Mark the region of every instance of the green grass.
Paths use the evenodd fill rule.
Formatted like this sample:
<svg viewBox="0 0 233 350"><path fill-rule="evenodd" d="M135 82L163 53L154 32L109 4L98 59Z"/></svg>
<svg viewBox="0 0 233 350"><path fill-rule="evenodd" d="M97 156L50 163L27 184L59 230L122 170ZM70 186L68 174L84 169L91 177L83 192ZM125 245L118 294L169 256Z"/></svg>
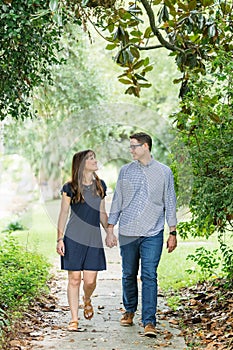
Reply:
<svg viewBox="0 0 233 350"><path fill-rule="evenodd" d="M45 205L44 204L36 203L32 204L25 214L24 213L18 221L28 229L13 232L14 237L16 237L20 243L22 245L28 250L44 255L50 261L54 260L55 257L57 257L56 248L56 217L58 214L60 201L52 201Z"/></svg>
<svg viewBox="0 0 233 350"><path fill-rule="evenodd" d="M165 245L162 255L160 263L158 270L158 275L159 285L162 290L177 289L195 284L199 280L203 277L200 273L194 262L186 259L189 254L194 254L196 248L203 246L211 250L217 247L217 242L215 242L215 239L206 241L207 240L199 240L195 239L195 241L182 241L178 236L178 245L175 251L168 254ZM190 274L185 270L190 269L194 270L194 273Z"/></svg>

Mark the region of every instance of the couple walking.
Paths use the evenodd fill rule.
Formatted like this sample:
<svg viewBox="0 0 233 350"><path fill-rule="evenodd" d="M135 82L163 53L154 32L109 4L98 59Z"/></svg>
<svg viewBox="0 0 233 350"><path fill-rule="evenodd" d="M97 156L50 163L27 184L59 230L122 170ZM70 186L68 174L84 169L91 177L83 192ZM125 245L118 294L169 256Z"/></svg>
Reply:
<svg viewBox="0 0 233 350"><path fill-rule="evenodd" d="M156 336L157 279L157 269L162 252L165 218L169 227L169 235L167 241L167 248L169 253L175 249L177 244L176 235L176 198L172 171L169 167L157 161L151 156L152 140L148 134L140 132L130 136L129 148L133 161L123 166L120 171L112 201L109 218L105 208L106 183L95 174L98 169L95 153L91 150L84 150L73 155L71 180L63 185L61 207L58 221L57 238L57 252L61 257L61 268L68 271L68 283L67 294L71 315L71 319L67 330L74 331L78 330L78 312L81 280L83 280L83 293L84 315L85 319L91 319L94 314L91 298L92 294L95 289L98 271L106 270L106 262L100 228L101 224L106 232L105 244L110 248L117 245L117 238L114 232L114 227L119 220L119 233L118 238L122 263L122 277L123 303L125 310L120 321L121 326L131 326L138 303L138 292L137 275L141 264L142 298L142 322L145 336Z"/></svg>

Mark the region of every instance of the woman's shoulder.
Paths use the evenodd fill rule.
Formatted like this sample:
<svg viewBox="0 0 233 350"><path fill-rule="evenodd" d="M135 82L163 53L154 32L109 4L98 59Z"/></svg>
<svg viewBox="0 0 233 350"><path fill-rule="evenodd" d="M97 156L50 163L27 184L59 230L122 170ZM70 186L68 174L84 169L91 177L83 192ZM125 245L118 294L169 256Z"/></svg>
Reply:
<svg viewBox="0 0 233 350"><path fill-rule="evenodd" d="M101 184L105 190L107 187L107 186L104 180L102 179L100 179Z"/></svg>
<svg viewBox="0 0 233 350"><path fill-rule="evenodd" d="M64 191L69 197L72 197L73 193L72 192L71 181L67 181L69 182L64 183L61 190L61 195Z"/></svg>

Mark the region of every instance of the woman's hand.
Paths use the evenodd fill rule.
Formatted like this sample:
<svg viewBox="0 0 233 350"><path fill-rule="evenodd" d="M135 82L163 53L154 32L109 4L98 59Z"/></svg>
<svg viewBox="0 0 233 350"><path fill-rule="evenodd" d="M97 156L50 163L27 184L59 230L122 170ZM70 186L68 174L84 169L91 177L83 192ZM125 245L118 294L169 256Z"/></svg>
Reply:
<svg viewBox="0 0 233 350"><path fill-rule="evenodd" d="M56 249L57 253L61 256L64 256L65 254L65 246L63 240L59 240L61 241L57 242L57 246Z"/></svg>
<svg viewBox="0 0 233 350"><path fill-rule="evenodd" d="M117 246L117 238L114 233L113 228L114 228L113 225L108 225L108 228L106 230L106 235L107 233L105 240L105 244L106 242L107 247L111 248L115 246Z"/></svg>

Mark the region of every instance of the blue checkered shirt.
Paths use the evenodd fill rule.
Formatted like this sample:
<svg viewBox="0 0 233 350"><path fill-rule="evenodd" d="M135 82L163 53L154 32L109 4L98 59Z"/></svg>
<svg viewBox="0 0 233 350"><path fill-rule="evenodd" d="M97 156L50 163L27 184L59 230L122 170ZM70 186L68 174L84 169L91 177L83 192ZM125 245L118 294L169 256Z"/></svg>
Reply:
<svg viewBox="0 0 233 350"><path fill-rule="evenodd" d="M116 225L119 219L119 234L127 236L152 236L157 234L164 229L165 217L169 227L176 226L177 222L176 213L176 196L174 188L174 183L172 171L169 167L157 161L153 159L145 166L138 161L134 161L126 165L121 168L117 182L109 215L108 223Z"/></svg>

